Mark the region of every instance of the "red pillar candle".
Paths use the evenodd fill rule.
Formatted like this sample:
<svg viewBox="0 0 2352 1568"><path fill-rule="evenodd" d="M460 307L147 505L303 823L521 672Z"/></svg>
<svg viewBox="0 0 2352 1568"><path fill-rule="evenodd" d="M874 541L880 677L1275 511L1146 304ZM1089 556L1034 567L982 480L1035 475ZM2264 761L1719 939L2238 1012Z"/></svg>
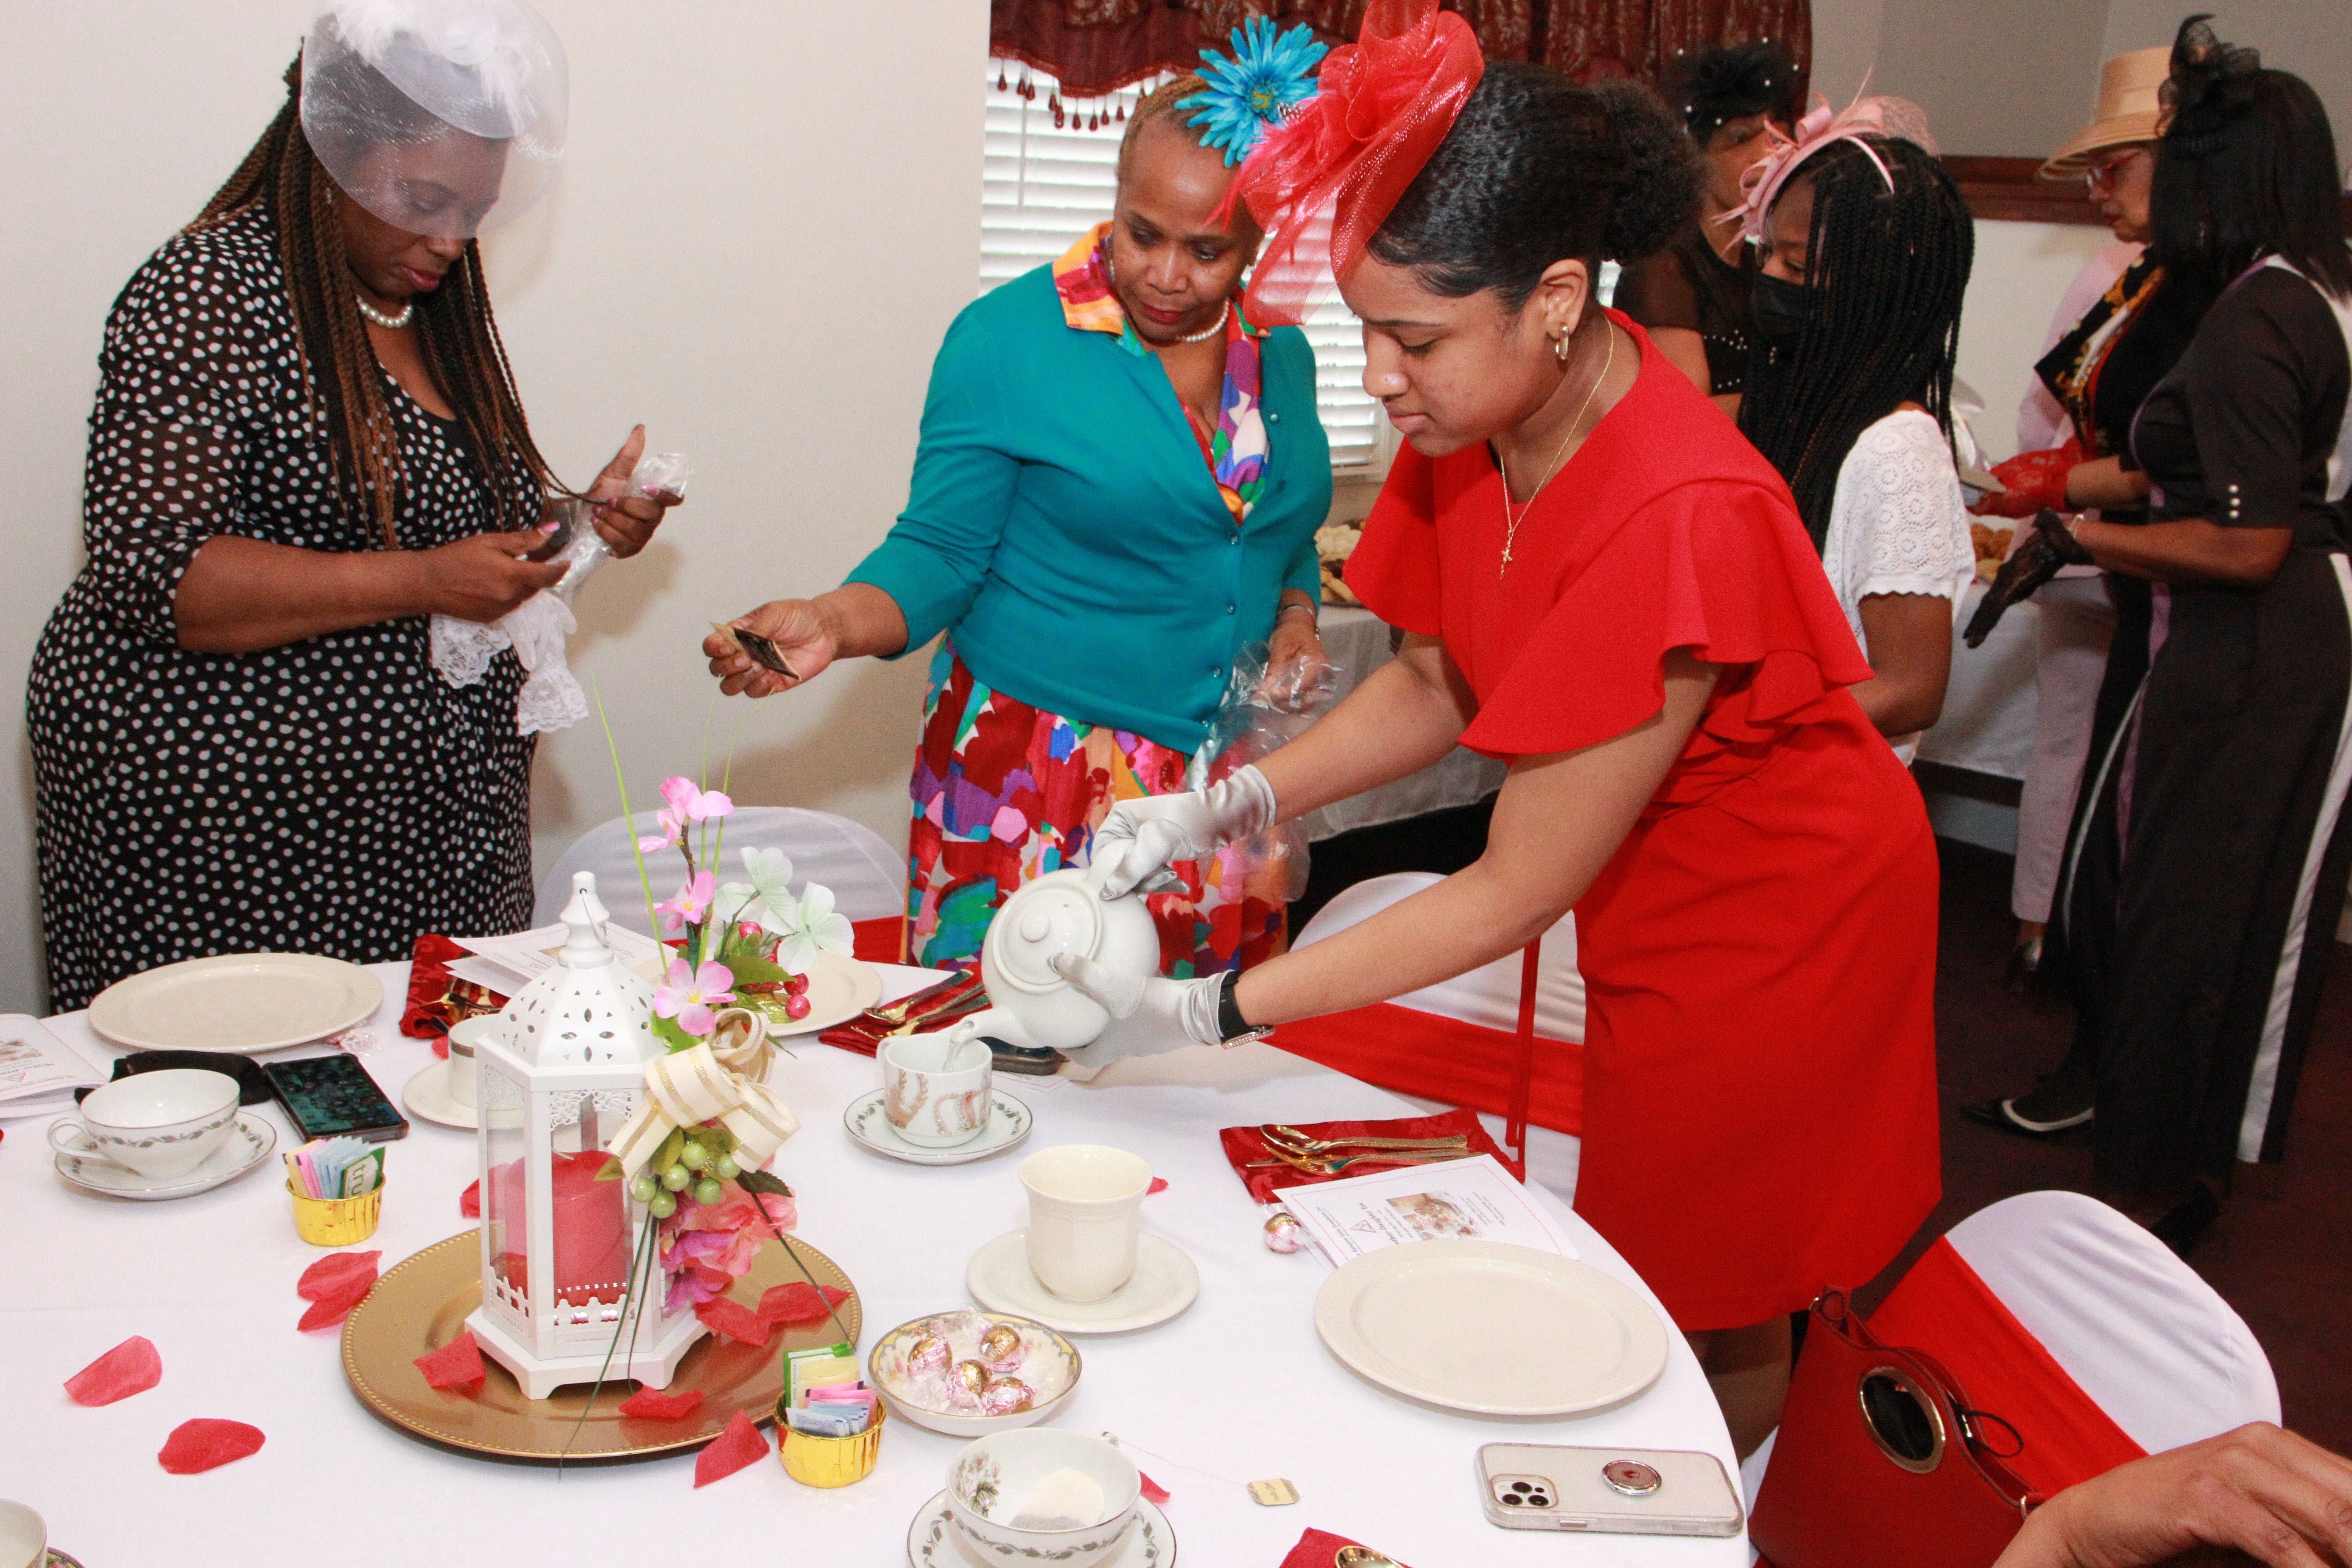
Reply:
<svg viewBox="0 0 2352 1568"><path fill-rule="evenodd" d="M616 1162L606 1152L593 1151L551 1155L551 1204L555 1289L557 1296L578 1303L592 1295L607 1301L616 1300L625 1283L631 1255L625 1188L616 1173L599 1180L599 1173ZM492 1169L494 1215L503 1223L509 1246L523 1238L527 1226L523 1162L519 1160ZM524 1253L518 1248L500 1254L500 1268L518 1290L529 1290Z"/></svg>

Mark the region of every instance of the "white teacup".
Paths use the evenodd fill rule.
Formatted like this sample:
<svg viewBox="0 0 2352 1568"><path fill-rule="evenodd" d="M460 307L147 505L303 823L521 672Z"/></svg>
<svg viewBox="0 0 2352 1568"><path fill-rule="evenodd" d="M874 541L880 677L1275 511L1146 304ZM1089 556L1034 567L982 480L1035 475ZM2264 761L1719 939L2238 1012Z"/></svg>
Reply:
<svg viewBox="0 0 2352 1568"><path fill-rule="evenodd" d="M1034 1426L982 1436L959 1452L950 1467L948 1489L951 1521L968 1552L982 1562L1043 1560L1063 1568L1088 1568L1114 1557L1134 1523L1140 1494L1140 1475L1132 1460L1105 1438L1048 1426ZM1092 1521L1055 1512L1076 1499L1098 1500Z"/></svg>
<svg viewBox="0 0 2352 1568"><path fill-rule="evenodd" d="M884 1111L894 1131L907 1142L924 1148L947 1148L969 1142L985 1131L991 1113L992 1052L983 1041L943 1033L901 1037L886 1042L878 1054L886 1096Z"/></svg>
<svg viewBox="0 0 2352 1568"><path fill-rule="evenodd" d="M0 1568L41 1568L47 1557L46 1526L41 1516L23 1504L0 1500Z"/></svg>
<svg viewBox="0 0 2352 1568"><path fill-rule="evenodd" d="M100 1161L152 1179L170 1179L189 1173L221 1145L236 1119L240 1089L236 1078L205 1069L173 1068L133 1075L100 1087L83 1100L78 1118L69 1116L51 1124L47 1134L52 1149L78 1157Z"/></svg>
<svg viewBox="0 0 2352 1568"><path fill-rule="evenodd" d="M449 1049L446 1083L451 1100L470 1110L478 1106L478 1089L476 1046L479 1040L494 1037L495 1027L500 1021L499 1015L481 1015L460 1021L450 1029L447 1036Z"/></svg>
<svg viewBox="0 0 2352 1568"><path fill-rule="evenodd" d="M1083 1303L1106 1300L1127 1284L1136 1268L1140 1205L1152 1180L1149 1163L1130 1152L1103 1145L1070 1144L1042 1150L1024 1162L1019 1171L1031 1203L1025 1248L1032 1271L1049 1291L1067 1300Z"/></svg>

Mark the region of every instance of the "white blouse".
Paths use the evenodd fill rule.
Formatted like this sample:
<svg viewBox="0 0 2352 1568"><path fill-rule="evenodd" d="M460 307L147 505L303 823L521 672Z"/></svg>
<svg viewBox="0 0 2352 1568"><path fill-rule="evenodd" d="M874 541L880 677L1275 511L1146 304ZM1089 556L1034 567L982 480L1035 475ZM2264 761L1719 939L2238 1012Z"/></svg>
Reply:
<svg viewBox="0 0 2352 1568"><path fill-rule="evenodd" d="M1977 570L1969 520L1949 447L1934 419L1923 411L1899 410L1864 428L1841 468L1822 552L1824 569L1858 643L1869 651L1858 607L1864 597L1885 594L1934 595L1950 600L1954 617ZM1906 764L1916 748L1916 735L1895 739L1895 750Z"/></svg>

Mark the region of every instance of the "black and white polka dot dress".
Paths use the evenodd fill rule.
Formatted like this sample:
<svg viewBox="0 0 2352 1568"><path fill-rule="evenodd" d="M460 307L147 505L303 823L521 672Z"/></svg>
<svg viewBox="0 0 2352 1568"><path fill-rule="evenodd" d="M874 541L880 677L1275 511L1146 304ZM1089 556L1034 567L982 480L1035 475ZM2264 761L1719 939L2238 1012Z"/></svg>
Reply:
<svg viewBox="0 0 2352 1568"><path fill-rule="evenodd" d="M37 773L38 861L52 1007L77 1009L115 979L173 961L223 952L289 950L373 962L407 958L417 933L479 934L520 929L531 910L528 786L535 739L516 733L515 701L524 673L506 650L477 685L453 689L430 667L425 617L395 619L245 656L193 652L177 645L173 602L181 576L205 539L225 533L325 552L380 548L373 521L346 503L332 479L327 433L306 400L298 340L271 221L257 213L170 242L136 273L111 310L85 476L84 530L88 561L47 626L29 675L29 727ZM500 526L484 476L455 424L431 416L385 379L407 477L396 525L404 548L428 549Z"/></svg>

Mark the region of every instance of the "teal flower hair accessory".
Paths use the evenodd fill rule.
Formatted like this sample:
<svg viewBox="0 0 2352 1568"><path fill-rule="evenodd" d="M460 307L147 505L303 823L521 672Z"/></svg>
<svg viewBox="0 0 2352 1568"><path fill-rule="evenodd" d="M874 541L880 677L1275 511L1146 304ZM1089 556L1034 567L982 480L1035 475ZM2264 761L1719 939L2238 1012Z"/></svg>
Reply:
<svg viewBox="0 0 2352 1568"><path fill-rule="evenodd" d="M1209 84L1206 89L1178 100L1177 110L1200 110L1188 122L1200 130L1202 145L1221 149L1227 167L1241 163L1268 127L1280 125L1290 108L1312 96L1316 89L1315 70L1328 47L1315 40L1310 27L1303 23L1282 34L1268 17L1252 17L1230 35L1231 59L1213 49L1203 50L1201 73Z"/></svg>

